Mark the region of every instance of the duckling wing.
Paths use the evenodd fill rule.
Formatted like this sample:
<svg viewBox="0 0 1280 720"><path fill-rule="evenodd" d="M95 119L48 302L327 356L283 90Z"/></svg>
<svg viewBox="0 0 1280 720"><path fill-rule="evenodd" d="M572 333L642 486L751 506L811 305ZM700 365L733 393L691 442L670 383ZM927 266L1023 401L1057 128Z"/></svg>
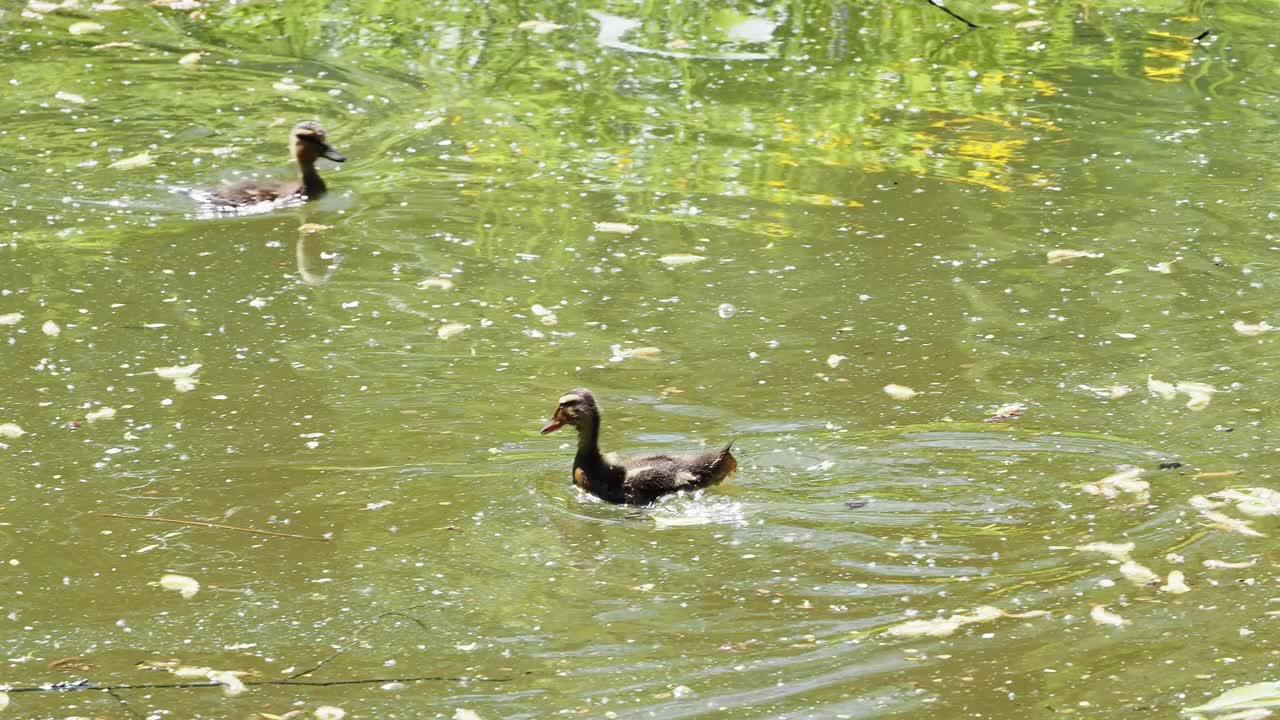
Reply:
<svg viewBox="0 0 1280 720"><path fill-rule="evenodd" d="M622 465L625 475L625 483L630 484L647 484L660 481L664 477L674 477L678 469L677 460L671 456L663 455L655 455L626 459Z"/></svg>
<svg viewBox="0 0 1280 720"><path fill-rule="evenodd" d="M647 504L666 494L697 489L717 484L737 467L727 447L720 451L692 457L675 457L667 455L658 455L629 459L624 463L626 492L632 504Z"/></svg>
<svg viewBox="0 0 1280 720"><path fill-rule="evenodd" d="M259 203L272 202L296 193L296 183L272 181L248 180L233 184L221 186L211 190L208 194L216 204L227 206L234 206L255 205Z"/></svg>

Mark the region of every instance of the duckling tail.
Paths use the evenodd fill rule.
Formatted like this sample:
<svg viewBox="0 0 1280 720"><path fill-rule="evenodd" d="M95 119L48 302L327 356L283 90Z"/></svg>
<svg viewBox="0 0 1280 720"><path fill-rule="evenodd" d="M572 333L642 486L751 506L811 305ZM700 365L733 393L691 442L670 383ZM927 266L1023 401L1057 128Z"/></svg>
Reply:
<svg viewBox="0 0 1280 720"><path fill-rule="evenodd" d="M731 474L737 469L737 463L731 452L734 441L730 441L721 451L716 461L719 472L718 474L721 479Z"/></svg>

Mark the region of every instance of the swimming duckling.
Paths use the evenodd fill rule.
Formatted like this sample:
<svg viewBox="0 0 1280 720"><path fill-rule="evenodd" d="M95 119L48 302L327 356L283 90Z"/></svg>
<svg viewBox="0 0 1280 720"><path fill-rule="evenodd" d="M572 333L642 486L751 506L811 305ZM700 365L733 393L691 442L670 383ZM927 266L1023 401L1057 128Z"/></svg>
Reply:
<svg viewBox="0 0 1280 720"><path fill-rule="evenodd" d="M300 122L291 130L291 152L299 170L299 178L295 180L249 180L216 188L208 192L208 200L211 204L224 207L239 207L255 205L262 203L283 203L294 199L303 200L314 200L324 194L327 187L315 168L315 162L322 157L340 163L347 159L327 144L325 131L319 124L312 122Z"/></svg>
<svg viewBox="0 0 1280 720"><path fill-rule="evenodd" d="M736 469L737 463L730 451L732 443L719 450L695 456L655 455L619 460L613 455L602 455L598 446L601 411L592 393L584 389L575 389L562 396L552 418L541 431L544 435L569 424L578 431L578 447L573 466L573 479L576 486L608 502L632 505L647 505L664 495L684 490L693 490L718 484Z"/></svg>

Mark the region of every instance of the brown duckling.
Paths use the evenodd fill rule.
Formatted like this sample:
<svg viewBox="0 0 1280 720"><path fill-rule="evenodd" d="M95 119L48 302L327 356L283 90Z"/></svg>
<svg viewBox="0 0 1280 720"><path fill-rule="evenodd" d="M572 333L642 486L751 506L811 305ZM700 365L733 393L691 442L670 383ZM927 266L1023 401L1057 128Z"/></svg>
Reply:
<svg viewBox="0 0 1280 720"><path fill-rule="evenodd" d="M575 389L562 396L552 418L541 431L544 435L569 424L578 431L578 447L573 466L573 482L581 489L609 502L632 505L647 505L664 495L684 490L693 490L718 484L736 469L737 463L730 451L732 443L719 450L695 456L654 455L620 460L611 454L602 456L598 446L601 411L592 393L584 389Z"/></svg>
<svg viewBox="0 0 1280 720"><path fill-rule="evenodd" d="M250 180L213 189L207 195L212 204L225 207L238 207L269 203L282 203L293 199L314 200L324 194L327 187L315 168L315 162L322 157L340 163L346 159L327 143L325 131L319 124L312 122L300 122L291 130L291 152L300 172L297 180Z"/></svg>

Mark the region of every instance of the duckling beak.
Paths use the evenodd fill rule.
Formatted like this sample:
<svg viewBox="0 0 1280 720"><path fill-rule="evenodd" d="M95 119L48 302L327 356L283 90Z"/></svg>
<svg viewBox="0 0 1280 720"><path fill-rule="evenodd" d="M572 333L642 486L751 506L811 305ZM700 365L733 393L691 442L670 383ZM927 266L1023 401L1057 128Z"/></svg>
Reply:
<svg viewBox="0 0 1280 720"><path fill-rule="evenodd" d="M345 162L346 158L331 147L330 145L324 144L321 149L322 149L321 155L325 158L338 163Z"/></svg>
<svg viewBox="0 0 1280 720"><path fill-rule="evenodd" d="M565 423L565 422L558 407L551 420L542 428L541 433L546 434L553 432L561 428Z"/></svg>

